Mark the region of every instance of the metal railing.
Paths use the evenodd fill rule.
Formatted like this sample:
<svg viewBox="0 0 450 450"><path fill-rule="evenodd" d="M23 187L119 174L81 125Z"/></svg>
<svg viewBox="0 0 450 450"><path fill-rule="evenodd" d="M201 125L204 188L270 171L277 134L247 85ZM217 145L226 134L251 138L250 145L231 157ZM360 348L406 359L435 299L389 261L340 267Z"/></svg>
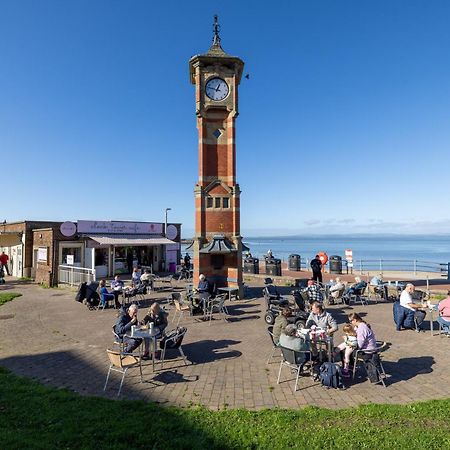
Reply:
<svg viewBox="0 0 450 450"><path fill-rule="evenodd" d="M95 269L86 268L78 267L67 265L58 265L58 284L69 284L70 286L74 286L84 282L88 283L96 280L96 276Z"/></svg>
<svg viewBox="0 0 450 450"><path fill-rule="evenodd" d="M427 272L439 274L444 277L449 278L449 269L450 263L441 263L417 260L392 260L378 259L368 260L360 259L354 261L354 269L360 273L379 271L377 272L390 271L411 272L415 274L419 272Z"/></svg>

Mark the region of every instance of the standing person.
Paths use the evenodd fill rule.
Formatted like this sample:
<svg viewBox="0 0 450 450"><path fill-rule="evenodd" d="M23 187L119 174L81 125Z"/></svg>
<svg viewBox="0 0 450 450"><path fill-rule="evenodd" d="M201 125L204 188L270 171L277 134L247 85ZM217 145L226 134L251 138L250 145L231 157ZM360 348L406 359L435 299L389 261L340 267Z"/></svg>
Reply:
<svg viewBox="0 0 450 450"><path fill-rule="evenodd" d="M312 271L313 276L312 277L313 280L322 283L322 263L320 259L318 254L317 254L310 264Z"/></svg>
<svg viewBox="0 0 450 450"><path fill-rule="evenodd" d="M270 248L267 252L266 257L267 260L273 259L273 254L271 249Z"/></svg>
<svg viewBox="0 0 450 450"><path fill-rule="evenodd" d="M2 251L0 255L0 265L5 269L8 276L10 276L8 265L9 256Z"/></svg>
<svg viewBox="0 0 450 450"><path fill-rule="evenodd" d="M127 264L129 273L132 273L133 269L133 251L131 250L130 249L127 253Z"/></svg>
<svg viewBox="0 0 450 450"><path fill-rule="evenodd" d="M188 253L186 253L184 257L184 264L186 269L189 270L190 270L190 261L191 259Z"/></svg>
<svg viewBox="0 0 450 450"><path fill-rule="evenodd" d="M447 298L441 301L438 306L439 316L437 320L441 324L442 328L442 330L448 335L446 336L450 336L450 291L448 291L447 294Z"/></svg>

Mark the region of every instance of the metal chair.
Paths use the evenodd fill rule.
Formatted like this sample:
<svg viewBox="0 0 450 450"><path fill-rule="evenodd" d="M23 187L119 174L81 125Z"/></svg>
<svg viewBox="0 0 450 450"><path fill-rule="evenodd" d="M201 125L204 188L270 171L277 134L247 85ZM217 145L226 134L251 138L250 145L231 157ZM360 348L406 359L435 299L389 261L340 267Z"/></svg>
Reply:
<svg viewBox="0 0 450 450"><path fill-rule="evenodd" d="M222 315L222 319L226 321L226 315L229 315L228 311L225 305L225 301L227 297L227 293L221 294L212 299L209 299L205 306L207 311L207 316L209 316L209 325L211 324L212 316L214 311L218 312Z"/></svg>
<svg viewBox="0 0 450 450"><path fill-rule="evenodd" d="M376 304L382 299L382 292L383 288L382 286L374 285L369 284L367 287L367 296L368 300L374 300Z"/></svg>
<svg viewBox="0 0 450 450"><path fill-rule="evenodd" d="M161 369L163 369L163 365L165 360L166 352L168 350L178 350L180 354L184 361L185 365L188 365L186 357L182 349L181 345L187 330L184 326L180 328L178 326L175 333L171 332L167 333L167 337L159 343L162 350L161 357Z"/></svg>
<svg viewBox="0 0 450 450"><path fill-rule="evenodd" d="M267 331L271 340L272 344L272 348L271 353L268 359L266 364L269 364L271 359L273 358L276 351L279 350L280 350L280 348L275 341L273 333L273 326L269 326L267 329Z"/></svg>
<svg viewBox="0 0 450 450"><path fill-rule="evenodd" d="M115 303L115 298L113 294L106 294L109 296L107 297L106 298L104 293L100 293L99 295L100 297L100 301L97 307L98 310L102 309L103 311L107 305L109 301L113 301L113 307L116 308Z"/></svg>
<svg viewBox="0 0 450 450"><path fill-rule="evenodd" d="M365 294L367 287L368 286L363 287L363 288L355 290L353 294L350 294L350 301L353 301L355 304L358 300L361 304L361 306L368 306L368 299L366 295Z"/></svg>
<svg viewBox="0 0 450 450"><path fill-rule="evenodd" d="M357 349L354 353L354 360L352 378L353 379L355 378L356 370L358 362L359 361L365 362L364 356L376 354L380 355L385 349L386 351L387 346L386 342L380 341L375 342L377 345L375 349L369 350ZM386 387L385 383L386 375L381 359L379 356L379 366L375 365L377 372L379 380L377 383L382 383L384 387Z"/></svg>
<svg viewBox="0 0 450 450"><path fill-rule="evenodd" d="M189 311L190 314L192 314L192 310L190 304L183 304L178 300L174 300L175 311L173 317L173 321L174 323L178 312L179 317L175 327L178 327L182 317L184 316L184 312Z"/></svg>
<svg viewBox="0 0 450 450"><path fill-rule="evenodd" d="M312 356L310 351L300 351L300 352L280 346L282 354L282 362L281 360L279 371L277 383L278 385L280 382L281 372L283 367L286 366L290 368L292 372L296 372L296 379L295 383L294 392L298 391L297 390L298 380L301 372L303 371L305 364L309 362L310 369L312 366ZM303 355L304 362L297 363L299 355Z"/></svg>
<svg viewBox="0 0 450 450"><path fill-rule="evenodd" d="M105 392L111 372L112 371L118 372L122 374L122 378L117 396L120 395L124 379L128 369L130 368L139 366L140 372L141 382L143 382L141 359L140 357L132 354L127 354L117 351L107 349L107 354L110 361L110 365L104 387Z"/></svg>
<svg viewBox="0 0 450 450"><path fill-rule="evenodd" d="M124 347L125 343L124 345L123 337L121 338L115 331L115 325L113 325L112 328L112 332L114 336L114 340L113 345L114 345L118 347L120 351L123 351Z"/></svg>

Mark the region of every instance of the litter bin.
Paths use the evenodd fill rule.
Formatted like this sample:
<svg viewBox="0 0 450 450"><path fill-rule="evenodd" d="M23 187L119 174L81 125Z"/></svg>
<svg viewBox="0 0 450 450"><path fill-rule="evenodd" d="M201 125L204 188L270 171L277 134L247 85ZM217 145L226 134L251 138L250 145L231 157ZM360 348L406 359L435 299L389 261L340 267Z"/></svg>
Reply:
<svg viewBox="0 0 450 450"><path fill-rule="evenodd" d="M172 262L170 263L169 264L169 272L174 273L176 272L176 263Z"/></svg>
<svg viewBox="0 0 450 450"><path fill-rule="evenodd" d="M329 260L329 267L330 273L337 274L342 274L342 259L340 256L336 255L332 255Z"/></svg>
<svg viewBox="0 0 450 450"><path fill-rule="evenodd" d="M288 267L290 271L300 271L301 269L301 256L297 254L291 254L288 259Z"/></svg>
<svg viewBox="0 0 450 450"><path fill-rule="evenodd" d="M277 276L281 276L281 259L272 258L270 259L266 259L266 274L268 275Z"/></svg>
<svg viewBox="0 0 450 450"><path fill-rule="evenodd" d="M259 259L257 258L246 258L244 261L244 273L253 274L259 274Z"/></svg>

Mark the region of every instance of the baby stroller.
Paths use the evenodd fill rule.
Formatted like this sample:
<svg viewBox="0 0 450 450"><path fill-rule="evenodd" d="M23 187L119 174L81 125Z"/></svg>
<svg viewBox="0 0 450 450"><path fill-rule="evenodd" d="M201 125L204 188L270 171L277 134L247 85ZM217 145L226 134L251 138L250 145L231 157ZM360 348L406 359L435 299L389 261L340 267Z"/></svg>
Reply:
<svg viewBox="0 0 450 450"><path fill-rule="evenodd" d="M99 282L93 281L86 285L85 296L85 298L86 304L89 309L94 309L99 305L100 301L100 297L98 292Z"/></svg>
<svg viewBox="0 0 450 450"><path fill-rule="evenodd" d="M0 285L3 284L5 284L4 274L4 270L3 266L0 266Z"/></svg>
<svg viewBox="0 0 450 450"><path fill-rule="evenodd" d="M286 307L291 307L290 300L286 297L281 296L276 288L272 283L272 279L266 277L265 281L266 285L263 289L263 295L266 301L266 305L265 322L269 325L273 325L276 317L280 314L281 310ZM292 316L288 318L288 323L295 323L299 327L304 327L308 316L308 314L305 310L305 306L303 298L301 296L299 291L292 291L290 294L294 296L294 300L297 307Z"/></svg>

